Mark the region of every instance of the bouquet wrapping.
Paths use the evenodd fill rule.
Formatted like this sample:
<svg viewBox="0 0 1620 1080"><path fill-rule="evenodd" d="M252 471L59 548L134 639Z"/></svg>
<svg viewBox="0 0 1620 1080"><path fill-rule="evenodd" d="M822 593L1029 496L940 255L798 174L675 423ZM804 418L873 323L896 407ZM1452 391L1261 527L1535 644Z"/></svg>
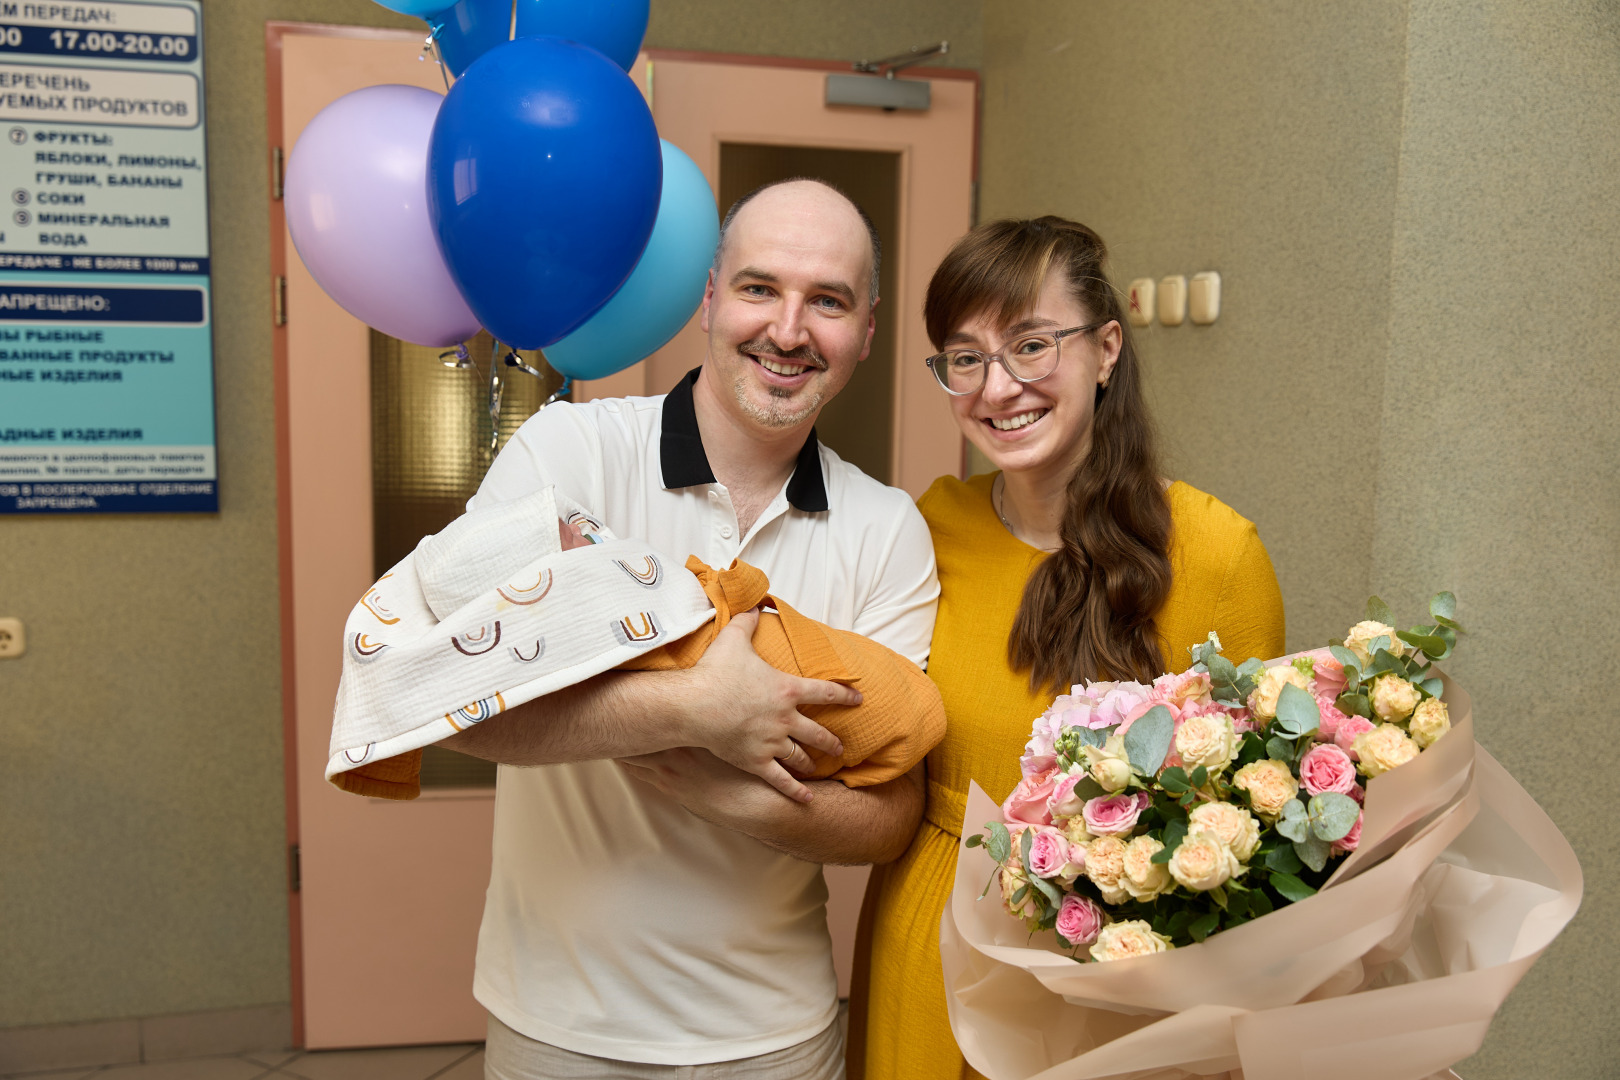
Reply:
<svg viewBox="0 0 1620 1080"><path fill-rule="evenodd" d="M1175 1080L1197 1076L1268 1080L1430 1077L1477 1051L1501 1001L1577 910L1581 872L1568 843L1532 799L1473 738L1470 698L1392 634L1352 660L1337 644L1331 656L1347 660L1350 687L1340 688L1333 662L1323 666L1337 694L1314 705L1338 722L1368 708L1378 674L1394 671L1447 708L1449 731L1411 734L1428 747L1395 755L1403 760L1348 790L1362 803L1351 835L1334 800L1298 799L1284 809L1221 778L1240 758L1212 770L1165 753L1125 788L1074 825L1111 827L1104 812L1131 798L1161 806L1197 780L1206 794L1181 795L1188 806L1228 799L1263 819L1265 843L1236 843L1248 862L1212 886L1179 870L1173 881L1142 858L1135 880L1157 874L1159 892L1123 893L1124 876L1100 875L1101 887L1071 869L1034 888L1043 857L1024 837L1054 828L1017 823L1018 791L1003 811L975 785L970 792L953 893L940 927L944 975L953 1032L969 1064L991 1080ZM1233 669L1210 649L1195 653L1202 668L1243 693L1186 708L1184 716L1227 714L1250 743L1276 731L1286 739L1266 752L1294 769L1323 736L1298 720L1289 745L1291 709L1315 679L1246 710L1267 671L1287 667L1295 657ZM1120 740L1087 736L1082 747L1058 729L1043 743L1039 721L1024 763L1027 777L1051 748L1071 772L1108 778L1107 759ZM1058 906L1090 904L1100 887L1103 910L1144 947L1111 952L1107 935L1098 945L1098 924ZM1138 825L1146 850L1187 843L1170 806L1150 836ZM979 823L993 822L991 840L1005 813L1013 820L1011 850L974 834ZM1413 630L1433 657L1449 655L1454 635L1442 643ZM1402 724L1414 728L1410 701Z"/></svg>

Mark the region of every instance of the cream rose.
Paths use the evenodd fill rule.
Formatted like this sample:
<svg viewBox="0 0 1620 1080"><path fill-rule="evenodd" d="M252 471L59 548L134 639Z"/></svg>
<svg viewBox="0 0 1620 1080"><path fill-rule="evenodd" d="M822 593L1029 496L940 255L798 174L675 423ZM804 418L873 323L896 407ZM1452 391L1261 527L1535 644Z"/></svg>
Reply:
<svg viewBox="0 0 1620 1080"><path fill-rule="evenodd" d="M1344 645L1357 657L1363 668L1371 662L1370 643L1381 636L1388 639L1386 650L1396 657L1402 657L1405 652L1404 643L1397 637L1394 628L1385 624L1370 620L1366 620L1358 623L1347 632Z"/></svg>
<svg viewBox="0 0 1620 1080"><path fill-rule="evenodd" d="M1264 759L1249 764L1238 770L1232 781L1234 786L1249 793L1252 809L1266 820L1273 821L1281 814L1283 806L1298 794L1299 785L1286 764L1276 760Z"/></svg>
<svg viewBox="0 0 1620 1080"><path fill-rule="evenodd" d="M1131 898L1120 880L1124 870L1126 843L1117 837L1105 836L1096 838L1086 845L1084 864L1084 873L1100 891L1105 902L1112 904L1120 904Z"/></svg>
<svg viewBox="0 0 1620 1080"><path fill-rule="evenodd" d="M1113 792L1123 790L1130 780L1131 772L1129 759L1124 747L1124 735L1116 734L1108 738L1103 747L1085 747L1083 751L1089 773L1105 791Z"/></svg>
<svg viewBox="0 0 1620 1080"><path fill-rule="evenodd" d="M1088 831L1083 817L1077 816L1065 819L1060 827L1065 837L1071 843L1071 848L1077 845L1084 845L1093 839L1093 835Z"/></svg>
<svg viewBox="0 0 1620 1080"><path fill-rule="evenodd" d="M1236 856L1215 832L1193 827L1175 850L1168 864L1169 875L1179 884L1194 891L1209 891L1223 884L1245 870Z"/></svg>
<svg viewBox="0 0 1620 1080"><path fill-rule="evenodd" d="M1355 740L1354 749L1359 761L1359 770L1368 777L1375 777L1410 761L1419 754L1419 746L1398 725L1384 724L1372 730L1358 735Z"/></svg>
<svg viewBox="0 0 1620 1080"><path fill-rule="evenodd" d="M1384 722L1397 722L1403 720L1413 712L1420 699L1420 694L1412 683L1393 674L1385 674L1374 680L1370 695L1371 706L1376 716Z"/></svg>
<svg viewBox="0 0 1620 1080"><path fill-rule="evenodd" d="M1110 924L1101 930L1095 943L1089 951L1095 961L1107 962L1164 952L1173 947L1169 939L1153 930L1145 920L1132 920Z"/></svg>
<svg viewBox="0 0 1620 1080"><path fill-rule="evenodd" d="M1252 715L1259 720L1268 721L1275 718L1278 699L1284 685L1293 685L1309 693L1311 681L1305 674L1291 664L1279 664L1264 670L1248 699L1248 706Z"/></svg>
<svg viewBox="0 0 1620 1080"><path fill-rule="evenodd" d="M1194 716L1184 721L1176 732L1174 740L1175 749L1189 771L1201 765L1212 773L1224 770L1237 755L1238 740L1230 718L1224 712L1215 714Z"/></svg>
<svg viewBox="0 0 1620 1080"><path fill-rule="evenodd" d="M1170 876L1164 864L1156 864L1152 862L1153 855L1163 850L1163 844L1153 837L1144 835L1133 838L1126 846L1120 884L1134 899L1141 901L1150 900L1171 888Z"/></svg>
<svg viewBox="0 0 1620 1080"><path fill-rule="evenodd" d="M1000 891L1006 910L1015 917L1026 920L1034 919L1039 914L1034 895L1036 890L1028 885L1028 878L1022 866L1016 860L1002 867L999 876ZM1021 887L1026 887L1023 897L1015 904L1012 898Z"/></svg>
<svg viewBox="0 0 1620 1080"><path fill-rule="evenodd" d="M1200 804L1189 813L1189 821L1192 826L1218 836L1239 860L1245 862L1253 856L1260 842L1260 828L1258 820L1246 809L1231 803L1213 802Z"/></svg>
<svg viewBox="0 0 1620 1080"><path fill-rule="evenodd" d="M1427 748L1432 745L1450 730L1449 713L1446 704L1437 698L1430 698L1420 703L1416 708L1408 724L1409 735L1420 748Z"/></svg>

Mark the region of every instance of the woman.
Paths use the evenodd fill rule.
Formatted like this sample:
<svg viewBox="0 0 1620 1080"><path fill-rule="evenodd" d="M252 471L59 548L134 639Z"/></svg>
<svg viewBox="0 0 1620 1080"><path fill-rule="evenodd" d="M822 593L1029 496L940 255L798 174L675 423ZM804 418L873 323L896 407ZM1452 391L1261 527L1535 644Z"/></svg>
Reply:
<svg viewBox="0 0 1620 1080"><path fill-rule="evenodd" d="M1149 679L1190 666L1189 648L1217 630L1228 657L1273 657L1283 653L1283 609L1272 566L1252 524L1206 493L1161 479L1141 390L1141 374L1118 298L1105 273L1106 246L1092 230L1062 218L981 225L958 242L933 276L924 306L928 333L939 354L928 360L964 433L1000 471L963 482L942 476L918 502L934 538L942 591L929 668L947 707L947 735L926 760L928 800L924 823L904 857L874 871L863 908L850 1031L850 1077L868 1080L942 1080L971 1075L949 1030L939 951L940 918L951 890L969 779L999 801L1012 793L1031 720L1072 683L1101 678Z"/></svg>

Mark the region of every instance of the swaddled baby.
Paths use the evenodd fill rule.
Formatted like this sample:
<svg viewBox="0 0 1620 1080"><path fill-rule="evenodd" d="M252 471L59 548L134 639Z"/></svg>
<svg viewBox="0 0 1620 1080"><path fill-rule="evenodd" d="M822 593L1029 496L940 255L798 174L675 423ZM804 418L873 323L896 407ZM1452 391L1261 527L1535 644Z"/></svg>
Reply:
<svg viewBox="0 0 1620 1080"><path fill-rule="evenodd" d="M639 541L618 539L599 519L548 488L515 502L467 513L421 545L369 590L350 616L327 777L343 790L374 797L409 800L419 794L420 748L515 705L609 670L668 670L693 666L733 616L759 607L762 614L752 642L761 659L786 673L847 684L863 694L860 706L806 705L800 711L840 738L844 752L836 758L805 746L815 768L804 779L837 779L853 788L881 783L905 774L943 737L945 718L938 691L916 664L869 639L815 622L770 595L765 573L740 561L719 571L689 557L683 570Z"/></svg>

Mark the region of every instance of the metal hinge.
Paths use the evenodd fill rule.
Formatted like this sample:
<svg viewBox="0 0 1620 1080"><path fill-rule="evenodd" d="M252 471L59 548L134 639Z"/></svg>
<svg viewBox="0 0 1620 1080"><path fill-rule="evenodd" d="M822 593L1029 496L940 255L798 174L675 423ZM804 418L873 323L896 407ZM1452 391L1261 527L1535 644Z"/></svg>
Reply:
<svg viewBox="0 0 1620 1080"><path fill-rule="evenodd" d="M301 890L301 864L300 845L292 843L289 847L289 869L290 891L296 893Z"/></svg>
<svg viewBox="0 0 1620 1080"><path fill-rule="evenodd" d="M284 153L282 148L278 146L272 148L272 196L274 200L282 200L284 191L283 179L284 175Z"/></svg>
<svg viewBox="0 0 1620 1080"><path fill-rule="evenodd" d="M286 325L287 321L286 295L287 285L285 276L275 275L273 279L273 326L280 327Z"/></svg>

